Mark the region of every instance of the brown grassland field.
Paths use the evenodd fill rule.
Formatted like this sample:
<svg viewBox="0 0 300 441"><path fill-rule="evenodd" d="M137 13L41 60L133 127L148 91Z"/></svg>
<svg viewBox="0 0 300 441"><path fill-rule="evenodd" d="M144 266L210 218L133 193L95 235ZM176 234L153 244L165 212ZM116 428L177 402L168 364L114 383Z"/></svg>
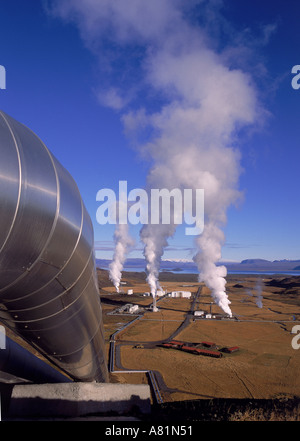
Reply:
<svg viewBox="0 0 300 441"><path fill-rule="evenodd" d="M123 294L116 294L104 270L98 270L99 282L103 313L105 335L108 355L110 336L119 329L120 331L116 336L116 356L115 372L111 374L111 381L126 383L148 383L147 375L138 373L126 374L121 370L151 370L155 372L164 403L176 403L191 400L201 400L218 399L286 400L300 397L300 377L299 373L300 350L293 349L291 343L294 336L291 332L293 326L300 324L300 277L229 275L227 279L227 293L231 302L230 306L235 320L194 319L191 315L186 327L175 336L176 340L197 343L203 341L213 342L220 348L224 347L239 346L239 351L217 358L201 356L159 346L159 342L168 339L180 326L191 309L193 299L186 299L165 297L158 302L159 311L155 313L146 308L153 302L152 298L141 295L149 290L143 273L124 273L123 279L126 283ZM163 273L161 279L162 288L167 291L179 290L190 291L195 295L199 286L194 275ZM126 303L138 304L145 308L140 318L123 330L122 326L137 317L129 314L117 315L107 314ZM212 301L209 291L204 285L195 310L203 309L208 312ZM256 303L257 276L262 280L262 307L258 307ZM222 310L214 303L212 309L213 314L222 314ZM298 409L291 419L299 419L299 405ZM127 295L127 289L133 289L134 295Z"/></svg>
<svg viewBox="0 0 300 441"><path fill-rule="evenodd" d="M192 299L164 297L157 302L159 312L152 312L149 308L153 299L142 295L149 290L144 273L123 272L123 292L117 295L109 279L107 271L98 268L98 278L102 308L107 359L109 363L112 336L115 332L115 357L114 370L110 374L110 383L149 384L149 375L142 371L153 371L163 402L158 406L152 393L152 403L160 420L185 420L276 421L300 421L300 350L292 347L293 337L300 344L300 336L290 333L293 327L300 324L300 277L283 276L228 275L226 287L234 319L196 319L190 312L199 286L196 275L186 274L161 273L160 281L164 291L191 291ZM174 339L189 343L214 342L218 348L238 346L239 350L230 354L226 353L219 359L161 347L161 343L174 335ZM212 300L209 289L203 286L195 305L195 310L211 311L217 316L224 313ZM140 315L112 313L127 303L140 305L141 309ZM7 335L47 362L41 355L7 328ZM262 308L256 305L258 277L262 287ZM128 288L133 290L133 295L127 295Z"/></svg>

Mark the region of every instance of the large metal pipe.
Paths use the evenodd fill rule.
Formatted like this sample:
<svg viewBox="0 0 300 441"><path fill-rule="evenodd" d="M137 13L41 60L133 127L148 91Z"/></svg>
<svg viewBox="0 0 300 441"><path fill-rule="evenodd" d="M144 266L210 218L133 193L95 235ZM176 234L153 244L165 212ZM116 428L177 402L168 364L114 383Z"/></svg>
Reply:
<svg viewBox="0 0 300 441"><path fill-rule="evenodd" d="M26 349L7 337L6 338L6 348L0 350L0 374L6 373L21 380L26 380L37 384L50 383L66 383L71 381L70 379Z"/></svg>
<svg viewBox="0 0 300 441"><path fill-rule="evenodd" d="M95 268L93 227L76 184L70 175L54 157L39 138L29 129L4 113L0 112L0 303L0 321L20 335L54 363L76 380L81 381L108 381L108 374L105 353L101 305Z"/></svg>

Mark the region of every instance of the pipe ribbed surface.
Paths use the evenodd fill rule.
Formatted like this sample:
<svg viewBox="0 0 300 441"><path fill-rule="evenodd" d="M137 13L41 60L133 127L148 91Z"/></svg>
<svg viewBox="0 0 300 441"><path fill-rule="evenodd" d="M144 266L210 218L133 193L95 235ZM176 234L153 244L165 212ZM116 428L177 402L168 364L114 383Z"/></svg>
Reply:
<svg viewBox="0 0 300 441"><path fill-rule="evenodd" d="M26 380L37 384L50 383L64 383L71 382L71 380L56 369L45 362L14 341L7 337L6 338L6 346L5 350L0 350L0 368L1 378L3 372L13 376L20 380Z"/></svg>
<svg viewBox="0 0 300 441"><path fill-rule="evenodd" d="M105 353L101 305L95 267L93 226L84 205L77 186L71 176L53 156L39 138L29 129L4 113L0 112L0 304L0 321L19 334L77 381L107 381L108 377Z"/></svg>

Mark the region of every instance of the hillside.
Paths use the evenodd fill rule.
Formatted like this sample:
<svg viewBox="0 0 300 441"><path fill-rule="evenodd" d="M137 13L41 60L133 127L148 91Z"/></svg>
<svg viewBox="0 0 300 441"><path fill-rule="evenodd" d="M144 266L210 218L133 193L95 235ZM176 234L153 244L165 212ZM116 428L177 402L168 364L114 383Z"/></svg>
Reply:
<svg viewBox="0 0 300 441"><path fill-rule="evenodd" d="M239 262L230 262L224 261L219 263L219 265L225 265L228 271L247 271L245 272L254 271L254 272L261 271L265 271L270 272L274 271L278 272L293 271L299 271L300 276L300 260L277 260L271 261L257 258L259 259L246 259ZM161 265L161 271L178 272L176 273L193 272L198 273L197 268L193 261L162 260ZM125 271L144 271L145 267L145 260L142 258L128 258L125 263L124 268ZM98 268L107 269L111 261L107 259L97 259L96 262Z"/></svg>

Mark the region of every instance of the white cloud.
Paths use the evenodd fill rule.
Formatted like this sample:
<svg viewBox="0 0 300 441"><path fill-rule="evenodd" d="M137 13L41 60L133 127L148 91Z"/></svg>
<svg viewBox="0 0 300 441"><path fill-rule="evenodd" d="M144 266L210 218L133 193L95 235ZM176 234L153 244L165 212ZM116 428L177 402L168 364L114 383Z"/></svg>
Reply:
<svg viewBox="0 0 300 441"><path fill-rule="evenodd" d="M81 31L84 38L91 41L104 35L111 40L121 43L127 43L133 41L136 43L143 43L146 41L159 41L170 25L181 21L181 13L177 6L182 2L179 0L153 0L149 1L133 0L62 0L57 0L52 3L52 12L62 18L73 21L77 24Z"/></svg>
<svg viewBox="0 0 300 441"><path fill-rule="evenodd" d="M127 104L129 100L122 96L121 92L115 88L110 88L106 90L100 90L97 94L98 101L99 101L101 105L111 108L115 110L120 110L124 108Z"/></svg>

